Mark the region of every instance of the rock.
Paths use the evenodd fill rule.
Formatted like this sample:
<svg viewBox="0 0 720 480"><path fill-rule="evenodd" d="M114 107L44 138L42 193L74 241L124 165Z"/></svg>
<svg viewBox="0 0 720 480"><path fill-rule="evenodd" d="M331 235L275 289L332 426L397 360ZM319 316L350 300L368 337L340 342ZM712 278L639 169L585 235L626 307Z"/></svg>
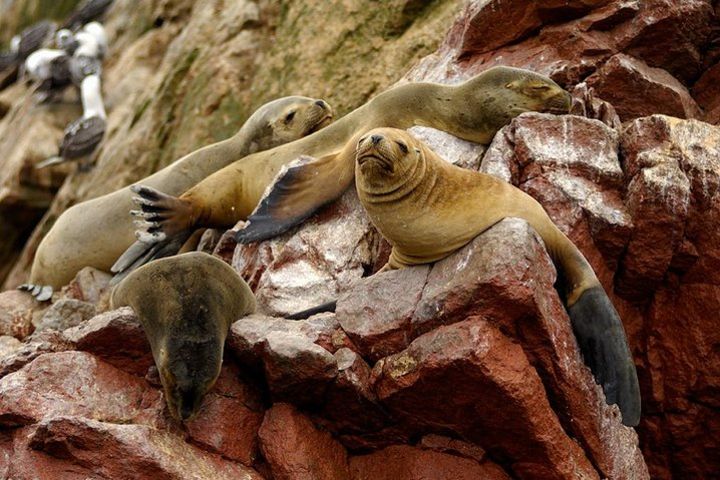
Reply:
<svg viewBox="0 0 720 480"><path fill-rule="evenodd" d="M424 449L431 450L442 453L445 453L471 459L481 463L486 458L486 454L485 450L478 446L459 440L434 434L424 435L418 445Z"/></svg>
<svg viewBox="0 0 720 480"><path fill-rule="evenodd" d="M650 67L642 61L624 54L617 54L611 58L595 73L586 80L589 87L593 88L598 96L614 106L622 121L628 121L636 118L658 113L684 118L701 118L703 115L698 105L684 86L667 72L661 69Z"/></svg>
<svg viewBox="0 0 720 480"><path fill-rule="evenodd" d="M580 16L594 8L607 4L611 0L578 0L545 2L514 0L491 0L470 2L460 17L462 23L455 25L451 31L450 36L461 36L459 56L464 56L487 52L528 36L544 24L574 16Z"/></svg>
<svg viewBox="0 0 720 480"><path fill-rule="evenodd" d="M404 349L409 343L409 332L413 313L419 300L429 272L429 267L420 267L401 271L393 271L376 274L369 278L358 281L354 288L338 299L336 314L338 321L363 356L373 363L383 357Z"/></svg>
<svg viewBox="0 0 720 480"><path fill-rule="evenodd" d="M34 327L32 323L33 311L39 308L39 303L32 298L28 293L15 290L9 290L0 293L0 335L6 335L15 337L21 340L28 336L34 331Z"/></svg>
<svg viewBox="0 0 720 480"><path fill-rule="evenodd" d="M361 356L348 348L341 348L334 355L337 365L338 373L333 383L328 387L323 408L322 418L327 420L326 425L339 439L347 448L357 447L358 437L384 437L387 432L379 433L396 423L380 406L370 384L371 369Z"/></svg>
<svg viewBox="0 0 720 480"><path fill-rule="evenodd" d="M720 62L705 71L692 88L692 93L694 98L705 113L703 120L709 123L716 124L720 123Z"/></svg>
<svg viewBox="0 0 720 480"><path fill-rule="evenodd" d="M592 88L588 88L587 83L583 82L575 86L572 91L573 103L570 113L576 115L598 120L619 132L622 127L622 123L614 107L609 103L596 97L594 90Z"/></svg>
<svg viewBox="0 0 720 480"><path fill-rule="evenodd" d="M79 271L71 283L62 288L61 292L63 297L82 301L93 304L98 304L103 296L108 293L109 283L112 277L110 274L90 267L87 267Z"/></svg>
<svg viewBox="0 0 720 480"><path fill-rule="evenodd" d="M532 113L522 115L514 120L494 141L483 160L481 170L512 182L539 201L559 228L573 239L597 269L591 249L598 248L602 254L601 261L614 266L625 249L632 230L632 219L623 204L624 175L618 156L618 132L599 121L575 116L556 116Z"/></svg>
<svg viewBox="0 0 720 480"><path fill-rule="evenodd" d="M527 478L600 478L579 447L566 435L548 402L542 383L520 347L483 319L476 317L450 326L443 326L418 338L403 352L383 359L374 368L375 388L381 402L395 414L411 423L428 426L441 423L444 428L479 444L494 456L507 459L514 476Z"/></svg>
<svg viewBox="0 0 720 480"><path fill-rule="evenodd" d="M217 382L205 398L197 415L185 423L190 441L231 460L250 466L255 462L258 452L258 441L257 434L263 419L263 410L259 392L240 379L238 369L231 363L225 362Z"/></svg>
<svg viewBox="0 0 720 480"><path fill-rule="evenodd" d="M17 371L41 355L48 353L60 352L72 349L73 345L59 332L50 330L37 332L26 339L19 348L11 355L0 360L0 378L8 374Z"/></svg>
<svg viewBox="0 0 720 480"><path fill-rule="evenodd" d="M353 480L422 480L426 479L441 480L469 480L473 479L494 480L503 480L511 478L500 467L489 461L481 463L454 455L425 450L405 445L396 445L368 455L357 456L350 459L350 469Z"/></svg>
<svg viewBox="0 0 720 480"><path fill-rule="evenodd" d="M56 301L44 314L36 325L36 329L39 331L51 329L61 331L79 325L96 315L96 309L94 305L90 303L78 300L68 298Z"/></svg>
<svg viewBox="0 0 720 480"><path fill-rule="evenodd" d="M379 237L361 207L355 189L349 189L338 201L324 208L301 226L298 231L292 231L271 240L248 246L240 245L236 248L233 265L243 278L251 279L250 286L257 278L257 286L254 290L259 304L258 312L279 315L295 313L333 300L369 270L379 245Z"/></svg>
<svg viewBox="0 0 720 480"><path fill-rule="evenodd" d="M274 480L335 480L350 479L347 454L344 448L331 437L329 433L316 429L310 420L290 405L281 403L275 405L267 411L259 432L261 450L270 466Z"/></svg>
<svg viewBox="0 0 720 480"><path fill-rule="evenodd" d="M61 416L77 416L115 423L138 423L154 426L162 424L160 414L162 406L158 392L149 388L143 380L120 371L87 353L79 352L61 352L41 355L23 368L0 379L0 423L6 427L26 425Z"/></svg>
<svg viewBox="0 0 720 480"><path fill-rule="evenodd" d="M36 478L37 472L43 472L46 478L91 478L98 475L104 478L131 479L151 479L178 478L200 480L211 478L221 480L263 480L254 470L205 452L184 442L176 436L144 425L123 425L83 418L58 417L42 421L37 426L17 431L13 445L14 455L10 471L11 477L21 480ZM66 477L68 472L74 473L72 477Z"/></svg>
<svg viewBox="0 0 720 480"><path fill-rule="evenodd" d="M264 318L256 315L239 320L232 325L228 343L231 350L243 361L251 366L260 367L264 373L267 384L275 401L292 401L300 403L311 403L321 400L328 385L337 375L337 365L332 353L319 345L323 333L328 332L327 327L332 328L333 323L327 323L322 317L305 321L296 321Z"/></svg>
<svg viewBox="0 0 720 480"><path fill-rule="evenodd" d="M22 343L14 337L8 336L0 336L0 361L12 356L17 351L22 347Z"/></svg>
<svg viewBox="0 0 720 480"><path fill-rule="evenodd" d="M135 375L144 376L148 368L154 363L149 343L141 324L130 307L126 307L96 316L84 323L68 329L63 332L64 337L70 342L75 345L75 349L88 352L119 369Z"/></svg>

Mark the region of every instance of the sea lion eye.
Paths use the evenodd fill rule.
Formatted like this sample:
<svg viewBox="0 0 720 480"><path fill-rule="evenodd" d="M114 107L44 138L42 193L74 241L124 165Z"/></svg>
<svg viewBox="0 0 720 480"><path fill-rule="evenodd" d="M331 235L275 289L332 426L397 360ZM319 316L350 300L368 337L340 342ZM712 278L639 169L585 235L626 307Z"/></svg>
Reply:
<svg viewBox="0 0 720 480"><path fill-rule="evenodd" d="M397 141L396 142L397 144L400 148L403 153L408 153L408 148L403 142Z"/></svg>
<svg viewBox="0 0 720 480"><path fill-rule="evenodd" d="M285 118L285 123L288 123L293 120L294 117L296 113L296 111L292 110L294 111L289 112Z"/></svg>
<svg viewBox="0 0 720 480"><path fill-rule="evenodd" d="M546 91L550 89L551 88L547 85L534 85L530 87L530 88L535 91Z"/></svg>

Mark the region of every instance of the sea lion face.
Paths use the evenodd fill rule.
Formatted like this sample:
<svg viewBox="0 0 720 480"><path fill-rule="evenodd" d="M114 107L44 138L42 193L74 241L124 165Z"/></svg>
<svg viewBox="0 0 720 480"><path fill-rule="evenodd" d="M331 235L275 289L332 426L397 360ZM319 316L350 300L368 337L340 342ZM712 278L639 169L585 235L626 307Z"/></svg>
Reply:
<svg viewBox="0 0 720 480"><path fill-rule="evenodd" d="M264 134L256 140L257 150L266 150L298 139L311 134L332 123L334 114L330 105L323 100L305 97L292 96L283 98L267 104L256 112L267 127Z"/></svg>
<svg viewBox="0 0 720 480"><path fill-rule="evenodd" d="M205 341L189 341L181 336L176 336L168 339L158 353L156 360L168 407L172 416L180 421L189 420L198 410L204 397L215 383L220 373L222 358L222 344L215 339L209 339Z"/></svg>
<svg viewBox="0 0 720 480"><path fill-rule="evenodd" d="M507 82L504 86L506 93L514 107L518 110L530 111L534 111L546 113L565 114L569 112L572 101L570 94L553 81L547 77L529 71L523 75L516 79Z"/></svg>
<svg viewBox="0 0 720 480"><path fill-rule="evenodd" d="M508 67L494 67L480 74L458 87L460 93L456 96L463 101L453 107L457 113L453 121L453 129L461 134L462 138L482 143L489 143L497 130L508 124L512 119L523 113L533 111L559 114L568 113L572 104L570 94L548 77L528 70ZM493 134L488 136L488 131Z"/></svg>
<svg viewBox="0 0 720 480"><path fill-rule="evenodd" d="M423 148L415 138L403 130L391 128L379 128L369 131L358 140L356 151L356 171L366 187L378 193L383 190L391 190L397 186L397 182L402 182L411 177L412 172L416 169L418 162L423 162L425 153Z"/></svg>

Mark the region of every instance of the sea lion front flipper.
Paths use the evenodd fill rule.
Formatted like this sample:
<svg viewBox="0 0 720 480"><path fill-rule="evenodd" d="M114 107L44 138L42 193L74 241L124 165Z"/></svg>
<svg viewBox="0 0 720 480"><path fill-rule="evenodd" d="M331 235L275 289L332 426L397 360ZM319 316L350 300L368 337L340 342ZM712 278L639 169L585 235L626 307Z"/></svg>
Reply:
<svg viewBox="0 0 720 480"><path fill-rule="evenodd" d="M622 414L622 423L627 426L637 426L640 420L641 402L639 385L636 370L621 321L612 303L601 286L595 286L584 291L573 305L568 310L574 332L585 361L603 390L608 404L617 404Z"/></svg>
<svg viewBox="0 0 720 480"><path fill-rule="evenodd" d="M111 268L112 273L118 274L113 280L117 282L128 273L151 260L165 257L176 254L191 235L193 231L185 227L180 218L188 218L183 201L175 197L163 193L153 188L141 185L135 185L130 189L139 196L132 199L141 209L130 211L131 215L137 218L136 224L139 228L136 232L137 241L122 254Z"/></svg>
<svg viewBox="0 0 720 480"><path fill-rule="evenodd" d="M266 191L258 206L248 218L248 222L243 229L236 233L235 240L239 243L247 243L269 239L284 232L301 223L322 206L338 198L351 184L353 177L353 162L340 162L341 155L331 154L317 159L303 155L285 166L277 175L274 182Z"/></svg>

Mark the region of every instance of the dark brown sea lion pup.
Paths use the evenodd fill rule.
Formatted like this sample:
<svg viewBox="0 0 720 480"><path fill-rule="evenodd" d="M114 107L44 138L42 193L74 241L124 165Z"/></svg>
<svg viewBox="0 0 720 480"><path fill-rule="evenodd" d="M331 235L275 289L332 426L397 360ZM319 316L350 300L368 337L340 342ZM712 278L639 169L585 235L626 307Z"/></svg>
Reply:
<svg viewBox="0 0 720 480"><path fill-rule="evenodd" d="M380 127L408 128L414 125L422 125L441 129L461 138L480 143L489 143L497 131L522 112L533 111L565 113L570 109L571 96L549 78L530 71L507 67L495 67L472 78L461 84L452 86L428 83L408 83L388 90L316 134L277 148L246 157L213 174L177 198L170 192L142 185L136 188L142 208L135 214L146 222L138 232L139 241L152 245L175 242L200 227L227 228L242 220L249 220L248 225L238 233L236 239L243 243L270 238L300 223L320 207L339 197L353 181L356 140L370 129ZM115 266L114 271L121 271L135 261L133 251L128 251Z"/></svg>
<svg viewBox="0 0 720 480"><path fill-rule="evenodd" d="M127 212L134 206L130 187L125 187L112 193L75 205L60 216L40 244L35 256L29 281L32 286L49 286L56 289L70 282L77 272L87 265L108 272L115 261L135 241L133 221ZM227 139L194 151L154 174L142 180L143 184L156 188L173 195L179 195L212 173L249 154L274 147L308 135L328 125L332 120L333 113L331 107L324 101L312 98L293 96L275 100L264 105L251 115L235 135Z"/></svg>
<svg viewBox="0 0 720 480"><path fill-rule="evenodd" d="M373 223L393 247L385 269L394 269L435 262L460 249L478 235L506 217L523 218L538 232L564 281L567 308L578 343L585 360L604 391L608 404L619 404L624 425L634 426L639 423L641 409L639 387L636 372L621 320L588 262L576 246L558 229L538 202L516 187L492 176L460 168L441 159L428 147L404 131L386 128L369 131L356 143L356 188L361 202Z"/></svg>
<svg viewBox="0 0 720 480"><path fill-rule="evenodd" d="M255 311L255 298L249 287L230 266L213 256L198 252L192 252L150 262L127 276L112 292L112 308L131 306L140 320L150 343L154 359L159 372L169 410L175 419L188 420L198 409L204 396L214 384L220 372L225 342L231 323Z"/></svg>

